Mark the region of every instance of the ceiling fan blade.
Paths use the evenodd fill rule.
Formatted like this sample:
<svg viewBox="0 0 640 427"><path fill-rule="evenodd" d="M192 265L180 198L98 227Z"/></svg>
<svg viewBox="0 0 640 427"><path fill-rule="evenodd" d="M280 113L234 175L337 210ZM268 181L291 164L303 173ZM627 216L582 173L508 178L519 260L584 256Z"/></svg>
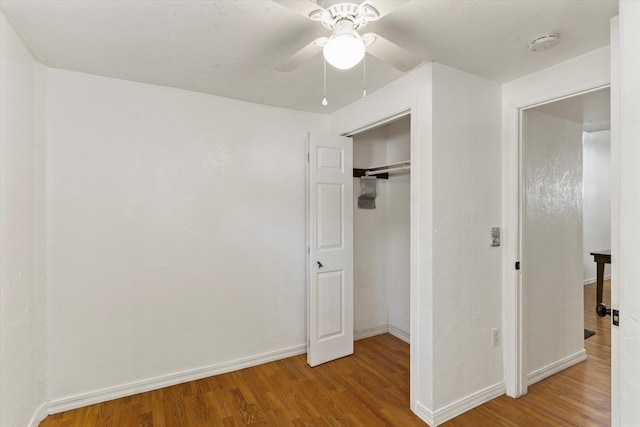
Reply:
<svg viewBox="0 0 640 427"><path fill-rule="evenodd" d="M367 0L363 2L363 5L369 5L377 11L379 15L376 20L381 18L402 6L410 0Z"/></svg>
<svg viewBox="0 0 640 427"><path fill-rule="evenodd" d="M363 38L370 37L375 37L375 39L367 48L367 52L381 60L386 62L401 71L407 71L413 68L422 62L421 58L405 49L386 39L374 33L367 33L362 36Z"/></svg>
<svg viewBox="0 0 640 427"><path fill-rule="evenodd" d="M312 12L319 10L324 10L322 7L310 0L272 0L275 2L299 14L309 18Z"/></svg>
<svg viewBox="0 0 640 427"><path fill-rule="evenodd" d="M292 55L279 65L275 67L275 71L290 72L322 51L322 48L328 39L327 37L320 37L307 45Z"/></svg>

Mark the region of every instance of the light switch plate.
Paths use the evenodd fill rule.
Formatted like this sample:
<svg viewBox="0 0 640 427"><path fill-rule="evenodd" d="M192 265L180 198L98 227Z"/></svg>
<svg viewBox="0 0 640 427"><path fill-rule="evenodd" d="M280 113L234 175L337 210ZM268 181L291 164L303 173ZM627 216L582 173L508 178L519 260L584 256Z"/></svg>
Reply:
<svg viewBox="0 0 640 427"><path fill-rule="evenodd" d="M499 344L500 346L500 328L493 328L492 331L492 347L497 347Z"/></svg>
<svg viewBox="0 0 640 427"><path fill-rule="evenodd" d="M491 244L489 244L493 247L497 247L500 246L500 228L498 227L493 227L491 230Z"/></svg>

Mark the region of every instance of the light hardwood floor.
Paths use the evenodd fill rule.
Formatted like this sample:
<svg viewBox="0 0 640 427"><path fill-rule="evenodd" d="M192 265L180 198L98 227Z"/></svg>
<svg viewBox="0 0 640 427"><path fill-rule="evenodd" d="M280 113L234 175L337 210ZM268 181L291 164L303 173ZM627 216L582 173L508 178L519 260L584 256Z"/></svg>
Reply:
<svg viewBox="0 0 640 427"><path fill-rule="evenodd" d="M425 426L409 409L409 346L391 335L386 334L355 342L355 355L313 368L307 367L304 355L230 373L90 406L49 416L40 427L145 426L150 427L241 426ZM449 426L605 426L610 424L610 336L609 319L599 319L595 314L595 285L585 286L585 327L597 333L585 342L588 360L530 387L527 395L519 399L501 396L442 425ZM605 286L605 302L609 301L609 282Z"/></svg>
<svg viewBox="0 0 640 427"><path fill-rule="evenodd" d="M610 317L600 318L595 314L596 286L592 284L584 287L584 307L585 328L597 333L585 341L587 360L529 387L528 394L518 399L501 396L442 425L448 427L473 426L609 426L611 418L610 401L611 392L610 377L611 343L610 334ZM610 281L605 281L603 301L610 307Z"/></svg>

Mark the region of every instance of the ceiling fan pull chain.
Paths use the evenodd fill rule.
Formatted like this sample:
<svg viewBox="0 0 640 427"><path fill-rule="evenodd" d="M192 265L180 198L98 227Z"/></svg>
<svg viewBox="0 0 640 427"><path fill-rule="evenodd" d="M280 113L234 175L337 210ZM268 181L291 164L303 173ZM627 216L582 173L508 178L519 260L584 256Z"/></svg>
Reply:
<svg viewBox="0 0 640 427"><path fill-rule="evenodd" d="M328 104L326 96L326 59L323 59L323 95L322 104L323 106L327 106Z"/></svg>
<svg viewBox="0 0 640 427"><path fill-rule="evenodd" d="M365 98L367 94L366 85L366 52L363 58L363 98Z"/></svg>

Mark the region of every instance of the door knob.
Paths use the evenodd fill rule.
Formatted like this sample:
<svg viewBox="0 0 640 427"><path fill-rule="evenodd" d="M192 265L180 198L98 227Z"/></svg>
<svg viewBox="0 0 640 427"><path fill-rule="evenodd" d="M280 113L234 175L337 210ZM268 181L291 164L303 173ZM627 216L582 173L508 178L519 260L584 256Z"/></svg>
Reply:
<svg viewBox="0 0 640 427"><path fill-rule="evenodd" d="M620 310L607 308L607 306L603 303L599 303L596 307L596 311L598 315L598 316L603 317L608 316L606 315L612 316L612 324L615 326L619 326L619 318L620 316L619 311Z"/></svg>
<svg viewBox="0 0 640 427"><path fill-rule="evenodd" d="M603 303L599 303L596 307L596 311L598 316L600 317L604 317L608 315L611 315L611 309L607 308L607 306Z"/></svg>
<svg viewBox="0 0 640 427"><path fill-rule="evenodd" d="M323 264L319 261L317 261L318 267L319 268L323 268Z"/></svg>

